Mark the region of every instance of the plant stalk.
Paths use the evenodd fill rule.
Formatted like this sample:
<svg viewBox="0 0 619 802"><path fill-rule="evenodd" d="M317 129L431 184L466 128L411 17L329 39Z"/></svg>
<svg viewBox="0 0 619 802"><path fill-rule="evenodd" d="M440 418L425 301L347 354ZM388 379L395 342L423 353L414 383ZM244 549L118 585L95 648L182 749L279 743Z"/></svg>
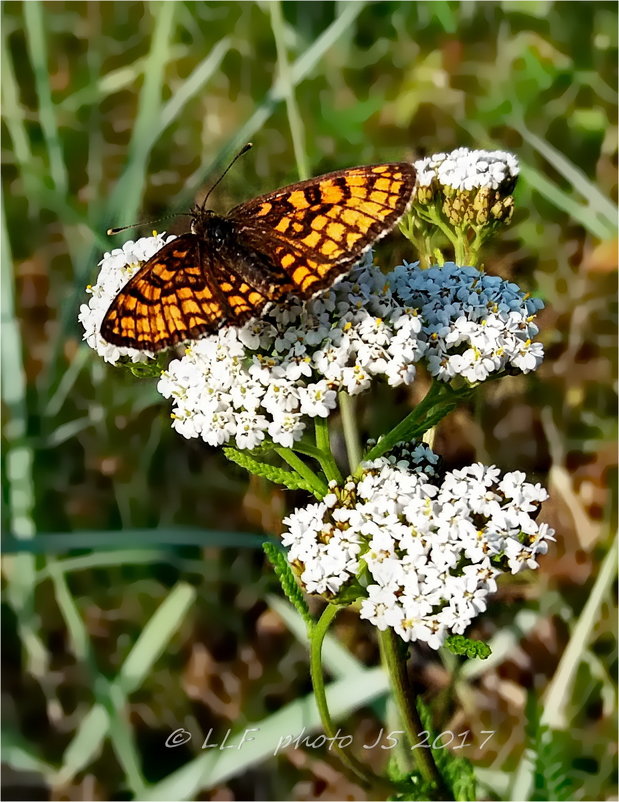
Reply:
<svg viewBox="0 0 619 802"><path fill-rule="evenodd" d="M339 609L336 604L329 604L324 610L321 616L309 632L310 640L310 669L314 693L324 732L331 741L330 750L336 753L342 762L364 786L383 787L387 786L387 793L393 793L393 787L385 780L368 771L365 766L342 748L339 742L339 737L331 718L327 702L321 655L324 638Z"/></svg>
<svg viewBox="0 0 619 802"><path fill-rule="evenodd" d="M317 416L314 420L316 442L317 452L316 456L328 481L334 480L339 484L343 480L334 458L331 450L328 424L328 420Z"/></svg>
<svg viewBox="0 0 619 802"><path fill-rule="evenodd" d="M355 399L342 390L338 395L343 430L349 466L349 472L352 473L356 470L362 458L362 451L359 440L359 436L355 414Z"/></svg>
<svg viewBox="0 0 619 802"><path fill-rule="evenodd" d="M450 799L451 796L436 765L431 750L422 746L421 736L425 729L417 711L415 695L407 672L406 661L400 651L401 646L397 636L390 627L383 631L378 630L379 643L384 664L390 677L393 693L403 726L409 742L420 773L425 781L434 785L438 789L441 799Z"/></svg>
<svg viewBox="0 0 619 802"><path fill-rule="evenodd" d="M328 491L328 487L317 474L312 471L309 467L292 449L281 446L276 446L274 450L279 456L303 478L313 489L315 496L320 499L324 497Z"/></svg>
<svg viewBox="0 0 619 802"><path fill-rule="evenodd" d="M381 438L377 444L364 455L363 460L367 461L378 458L391 449L399 442L406 440L410 440L412 435L419 436L428 430L431 426L424 427L424 421L435 406L440 410L440 404L444 406L444 416L450 411L456 403L457 393L444 383L434 380L424 399L406 417L389 432ZM430 425L436 425L436 420ZM354 475L358 475L358 469Z"/></svg>

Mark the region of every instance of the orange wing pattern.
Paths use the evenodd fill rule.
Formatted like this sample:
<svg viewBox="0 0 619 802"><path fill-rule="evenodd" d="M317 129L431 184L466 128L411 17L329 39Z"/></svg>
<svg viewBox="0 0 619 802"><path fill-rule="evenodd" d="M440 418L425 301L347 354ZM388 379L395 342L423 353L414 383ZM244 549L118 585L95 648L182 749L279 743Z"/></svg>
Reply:
<svg viewBox="0 0 619 802"><path fill-rule="evenodd" d="M390 231L404 213L411 201L415 184L415 169L410 163L394 163L346 169L286 187L236 207L230 212L229 217L239 222L244 240L267 252L269 257L286 272L294 286L293 293L302 298L308 298L330 286L337 277L350 269L376 240Z"/></svg>
<svg viewBox="0 0 619 802"><path fill-rule="evenodd" d="M163 246L121 290L106 313L100 332L106 342L152 352L217 331L222 325L239 325L261 314L267 304L293 296L307 299L331 285L337 277L350 269L374 242L393 228L411 201L415 183L415 170L408 162L352 168L294 184L237 206L225 217L208 210L195 209L192 218L192 231Z"/></svg>
<svg viewBox="0 0 619 802"><path fill-rule="evenodd" d="M101 334L106 341L122 346L151 351L157 351L183 341L197 339L205 333L216 331L227 319L243 322L254 315L254 309L264 305L268 300L232 273L227 281L215 282L212 269L205 269L204 259L209 256L202 253L206 245L195 234L185 234L164 245L128 282L114 300L106 314L101 329Z"/></svg>

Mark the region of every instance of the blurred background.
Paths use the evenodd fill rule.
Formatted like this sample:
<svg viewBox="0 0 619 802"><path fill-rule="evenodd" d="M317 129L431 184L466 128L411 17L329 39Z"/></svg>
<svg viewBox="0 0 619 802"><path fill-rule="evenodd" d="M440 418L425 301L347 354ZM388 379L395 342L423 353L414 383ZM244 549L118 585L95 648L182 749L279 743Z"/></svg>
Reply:
<svg viewBox="0 0 619 802"><path fill-rule="evenodd" d="M414 681L435 711L437 730L471 731L471 746L461 752L479 767L480 799L616 799L616 607L613 602L616 457L617 85L616 3L506 2L4 2L2 11L3 177L2 260L3 556L3 795L5 799L367 799L325 748L297 748L271 756L279 735L299 732L304 700L311 691L303 629L279 593L260 547L265 535L278 536L284 512L308 499L248 477L216 450L172 432L168 404L156 393L156 382L104 364L82 341L76 315L102 255L136 233L107 238L105 229L188 208L242 143L255 142L212 197L219 210L307 175L364 163L409 159L462 146L511 150L522 164L513 224L487 249L484 266L542 297L547 305L540 319L547 360L535 375L496 382L441 424L435 446L452 468L478 459L525 472L551 490L542 515L557 531L557 542L537 570L504 580L493 604L469 634L489 640L495 652L488 662L455 667L455 658L417 649ZM357 677L364 692L342 693L342 727L362 743L374 741L388 716L372 628L348 610L337 618L327 663L332 680ZM378 386L358 407L364 434L377 432L381 416L398 421L418 395ZM260 739L234 752L199 749L209 730L213 744L248 727L260 727ZM402 236L393 233L378 249L378 263L385 268L414 257ZM194 736L185 745L166 749L165 739L180 726ZM363 757L382 771L390 753L373 750Z"/></svg>

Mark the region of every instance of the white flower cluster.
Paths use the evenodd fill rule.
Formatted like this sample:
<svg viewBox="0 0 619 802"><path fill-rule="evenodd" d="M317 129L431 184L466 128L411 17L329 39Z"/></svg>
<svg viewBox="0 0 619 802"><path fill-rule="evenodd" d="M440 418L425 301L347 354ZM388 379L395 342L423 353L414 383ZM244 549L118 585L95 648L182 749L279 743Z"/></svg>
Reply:
<svg viewBox="0 0 619 802"><path fill-rule="evenodd" d="M321 502L299 509L285 519L284 545L289 547L288 559L306 591L332 599L352 585L362 600L361 615L382 630L390 627L406 641L422 641L437 649L451 633L462 634L477 615L486 609L488 595L496 590L496 576L508 569L514 574L525 568L536 568L538 556L546 552L555 532L545 524L534 521L547 492L539 485L528 483L523 472L510 472L501 477L499 469L477 464L440 476L435 466L438 458L423 444L403 458L383 458L364 464L365 472L359 481L348 480L342 489L331 485L331 491Z"/></svg>
<svg viewBox="0 0 619 802"><path fill-rule="evenodd" d="M535 369L543 359L542 345L531 341L538 331L532 319L542 302L525 296L514 283L452 264L426 270L406 263L385 276L373 263L371 253L333 288L306 304L296 301L272 308L268 313L240 328L227 327L188 346L184 357L172 361L157 385L162 396L174 398L173 427L186 438L200 437L213 446L233 440L238 448L254 448L267 437L286 448L302 437L308 417L327 417L336 404L336 393L341 390L353 395L368 389L373 379L381 376L393 386L413 384L417 363L424 358L431 375L446 381L458 376L475 383L509 367L525 372ZM91 301L81 306L80 317L88 344L110 363L128 355L134 362L146 359L149 353L106 344L99 332L101 321L118 290L167 239L160 236L127 243L103 258L97 284L90 289Z"/></svg>
<svg viewBox="0 0 619 802"><path fill-rule="evenodd" d="M136 242L128 241L122 247L106 253L99 264L100 270L95 286L88 286L86 290L91 296L88 304L81 304L78 318L84 329L84 338L90 347L96 351L104 360L113 364L119 361L120 357L128 357L134 362L144 362L152 355L148 352L130 348L118 347L107 342L101 337L100 330L103 319L111 303L122 288L147 260L151 258L164 244L174 238L173 236L159 235L140 239Z"/></svg>
<svg viewBox="0 0 619 802"><path fill-rule="evenodd" d="M413 163L417 171L417 186L429 186L435 181L441 186L466 191L480 188L497 189L502 186L512 186L520 172L517 158L511 153L499 151L473 150L463 147L448 153L438 153Z"/></svg>
<svg viewBox="0 0 619 802"><path fill-rule="evenodd" d="M416 364L425 350L421 318L414 310L404 309L394 299L381 271L372 265L372 254L367 254L356 268L327 292L306 304L293 300L289 305L273 307L268 313L239 329L226 328L189 346L184 358L172 362L161 378L157 389L166 397L174 397L173 427L186 437L201 437L210 445L220 445L234 438L238 448L255 448L268 435L275 443L289 447L303 435L307 417L327 417L336 405L336 393L341 390L354 395L366 390L374 377L383 376L393 386L413 383Z"/></svg>
<svg viewBox="0 0 619 802"><path fill-rule="evenodd" d="M485 274L472 267L461 267L451 263L423 270L413 265L405 263L389 274L388 280L394 296L404 305L418 310L423 320L423 330L427 343L425 359L429 372L438 379L448 381L459 375L472 383L479 382L507 368L516 369L524 373L535 370L543 360L543 344L533 341L539 330L533 320L536 312L543 308L543 301L529 297L516 285L497 276Z"/></svg>

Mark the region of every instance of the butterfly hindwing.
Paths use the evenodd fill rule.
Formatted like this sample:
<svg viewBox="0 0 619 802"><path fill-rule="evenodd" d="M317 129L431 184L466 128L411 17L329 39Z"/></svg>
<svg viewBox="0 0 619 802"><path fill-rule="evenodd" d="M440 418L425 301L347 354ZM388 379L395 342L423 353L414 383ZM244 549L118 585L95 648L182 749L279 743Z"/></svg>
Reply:
<svg viewBox="0 0 619 802"><path fill-rule="evenodd" d="M105 340L116 345L151 351L156 351L187 339L194 339L218 327L218 321L225 317L219 290L208 281L202 265L202 243L195 234L184 234L163 246L127 283L113 301L103 321L101 333Z"/></svg>

